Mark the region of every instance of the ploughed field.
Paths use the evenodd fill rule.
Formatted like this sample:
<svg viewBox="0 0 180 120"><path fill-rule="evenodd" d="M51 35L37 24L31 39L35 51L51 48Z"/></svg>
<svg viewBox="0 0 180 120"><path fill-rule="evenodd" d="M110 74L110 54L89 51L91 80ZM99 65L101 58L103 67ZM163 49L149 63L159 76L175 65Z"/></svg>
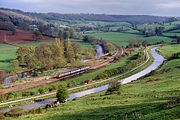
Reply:
<svg viewBox="0 0 180 120"><path fill-rule="evenodd" d="M25 31L21 30L16 30L15 34L13 36L11 31L0 30L0 43L25 43L35 41L37 41L33 39L32 36L33 35L32 32ZM46 36L42 36L42 40L41 38L40 41L50 40L54 40L54 38Z"/></svg>

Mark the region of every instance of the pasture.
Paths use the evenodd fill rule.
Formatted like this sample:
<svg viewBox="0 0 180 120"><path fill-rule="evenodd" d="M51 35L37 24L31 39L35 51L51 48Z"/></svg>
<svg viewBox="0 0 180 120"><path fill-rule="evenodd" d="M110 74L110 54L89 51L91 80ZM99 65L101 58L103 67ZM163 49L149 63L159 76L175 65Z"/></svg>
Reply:
<svg viewBox="0 0 180 120"><path fill-rule="evenodd" d="M148 40L149 43L154 43L158 42L163 41L167 43L170 43L171 41L171 39L167 37L158 36L146 37L145 37L141 35L128 33L112 32L90 32L88 33L87 34L87 35L94 36L100 39L101 39L101 38L113 43L114 43L120 46L124 46L128 45L129 41L134 40L132 39L136 39L140 41L141 42L145 40ZM138 32L136 31L129 31L132 32Z"/></svg>

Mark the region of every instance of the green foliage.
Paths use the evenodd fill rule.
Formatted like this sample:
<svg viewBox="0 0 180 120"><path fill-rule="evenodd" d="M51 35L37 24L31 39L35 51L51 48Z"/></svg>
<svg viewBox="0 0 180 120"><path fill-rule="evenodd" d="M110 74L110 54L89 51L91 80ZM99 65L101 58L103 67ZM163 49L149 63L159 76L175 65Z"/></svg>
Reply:
<svg viewBox="0 0 180 120"><path fill-rule="evenodd" d="M111 77L116 75L121 74L129 70L130 70L140 63L145 60L145 56L142 52L138 52L138 53L134 55L130 58L131 60L129 63L123 66L111 69L106 70L103 72L97 75L95 79L103 79Z"/></svg>
<svg viewBox="0 0 180 120"><path fill-rule="evenodd" d="M17 95L15 92L9 92L7 95L7 99L15 98Z"/></svg>
<svg viewBox="0 0 180 120"><path fill-rule="evenodd" d="M51 84L48 88L49 93L50 92L54 90L56 90L56 86L52 85Z"/></svg>
<svg viewBox="0 0 180 120"><path fill-rule="evenodd" d="M122 93L122 89L121 84L120 82L115 81L111 83L110 83L108 88L105 94L107 95L114 94L121 94Z"/></svg>
<svg viewBox="0 0 180 120"><path fill-rule="evenodd" d="M67 87L70 88L77 86L75 85L77 84L73 81L71 81L67 83Z"/></svg>
<svg viewBox="0 0 180 120"><path fill-rule="evenodd" d="M58 90L56 95L57 99L60 103L64 103L68 97L68 91L66 87L67 86L61 85L59 85Z"/></svg>
<svg viewBox="0 0 180 120"><path fill-rule="evenodd" d="M70 64L73 60L75 56L74 50L71 42L70 39L68 39L65 44L65 49L66 53L65 51L66 54L67 62L70 62Z"/></svg>
<svg viewBox="0 0 180 120"><path fill-rule="evenodd" d="M36 30L35 32L34 30L32 37L34 38L32 39L38 40L42 38L42 36L41 32Z"/></svg>
<svg viewBox="0 0 180 120"><path fill-rule="evenodd" d="M44 87L40 87L38 90L38 91L40 94L44 94L45 92L45 88Z"/></svg>
<svg viewBox="0 0 180 120"><path fill-rule="evenodd" d="M5 116L10 117L17 117L27 114L27 111L23 110L25 109L20 108L15 108L10 111L6 113L5 112Z"/></svg>
<svg viewBox="0 0 180 120"><path fill-rule="evenodd" d="M19 61L18 60L15 60L11 61L11 69L13 73L14 71L14 74L17 70L19 65Z"/></svg>

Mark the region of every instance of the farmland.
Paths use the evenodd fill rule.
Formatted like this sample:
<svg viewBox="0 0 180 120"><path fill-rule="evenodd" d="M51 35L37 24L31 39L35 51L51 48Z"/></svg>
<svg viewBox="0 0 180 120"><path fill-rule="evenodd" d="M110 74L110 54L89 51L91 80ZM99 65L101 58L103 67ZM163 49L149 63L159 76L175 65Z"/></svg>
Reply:
<svg viewBox="0 0 180 120"><path fill-rule="evenodd" d="M97 37L98 38L102 38L109 41L114 43L120 46L126 46L129 42L131 40L136 39L140 41L141 42L145 40L148 40L149 43L154 43L158 42L163 41L167 43L170 43L171 41L171 39L167 37L155 36L149 37L145 37L141 35L135 34L126 33L112 32L91 32L93 33L88 33L88 35Z"/></svg>
<svg viewBox="0 0 180 120"><path fill-rule="evenodd" d="M4 8L0 8L0 101L0 119L15 120L60 120L79 120L83 119L88 120L94 120L98 119L107 120L111 119L118 120L168 120L179 119L180 108L179 104L180 96L180 61L179 57L180 49L180 17L169 17L146 15L123 15L109 14L105 14L87 13L57 13L53 11L57 8L54 6L52 11L43 11L43 13L23 11L15 9ZM33 104L35 109L28 111L26 107L18 108L29 103ZM57 92L57 100L53 103L46 102L54 98ZM68 94L73 95L72 100L66 102ZM116 81L123 79L123 83L129 80L128 84L122 84ZM39 4L41 0L37 2L33 2L27 6L35 3L43 7L44 4ZM69 8L82 10L76 3L76 6ZM156 54L155 49L165 58ZM136 79L136 75L140 77L135 81L131 81ZM140 78L141 74L146 76ZM101 53L101 58L97 55ZM104 91L97 90L103 88ZM7 111L3 109L9 107ZM161 4L163 7L167 5ZM64 9L65 4L61 9ZM38 7L33 6L34 9ZM69 90L67 94L66 89ZM107 88L108 84L111 85Z"/></svg>

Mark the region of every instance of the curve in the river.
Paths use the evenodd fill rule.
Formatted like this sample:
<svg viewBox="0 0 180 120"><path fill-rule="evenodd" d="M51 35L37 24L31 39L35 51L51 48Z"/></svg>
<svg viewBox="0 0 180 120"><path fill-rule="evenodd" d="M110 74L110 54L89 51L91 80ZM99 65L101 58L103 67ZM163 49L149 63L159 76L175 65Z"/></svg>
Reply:
<svg viewBox="0 0 180 120"><path fill-rule="evenodd" d="M131 76L119 81L120 82L122 82L122 84L126 84L132 81L136 80L156 69L162 64L164 60L163 56L160 55L156 52L156 48L152 48L151 53L152 56L154 60L152 64L145 69L140 72L137 73ZM72 100L72 99L80 97L94 93L102 91L108 89L108 86L110 85L105 85L100 87L94 88L80 92L74 93L69 95L69 96L68 100ZM22 108L28 110L36 108L43 106L47 104L49 104L56 100L57 99L47 99L49 100L45 100L43 101L37 102L30 104L23 105L19 106L17 106L18 108ZM7 112L11 110L12 108L5 108L7 109L0 110L0 112ZM13 107L13 109L14 108L16 107Z"/></svg>

